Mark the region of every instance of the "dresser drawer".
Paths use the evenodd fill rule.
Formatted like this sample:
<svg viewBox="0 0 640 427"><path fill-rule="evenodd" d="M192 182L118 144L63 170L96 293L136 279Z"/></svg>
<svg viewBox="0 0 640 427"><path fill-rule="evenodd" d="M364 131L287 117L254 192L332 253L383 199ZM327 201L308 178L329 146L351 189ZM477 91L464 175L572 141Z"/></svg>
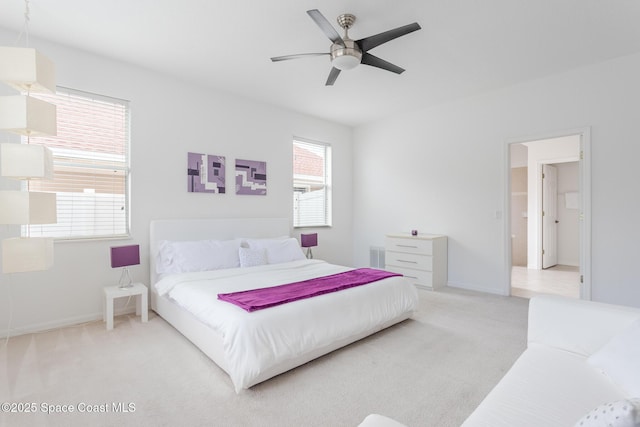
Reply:
<svg viewBox="0 0 640 427"><path fill-rule="evenodd" d="M385 268L388 271L401 274L411 283L418 287L422 287L430 289L433 289L433 279L431 271L414 270L414 269L387 265Z"/></svg>
<svg viewBox="0 0 640 427"><path fill-rule="evenodd" d="M386 234L385 239L385 269L394 272L401 274L415 286L431 290L436 290L447 285L447 236L436 234L420 234L416 236L406 233L398 233L396 234Z"/></svg>
<svg viewBox="0 0 640 427"><path fill-rule="evenodd" d="M386 264L400 267L431 271L433 267L433 259L431 256L412 253L405 253L389 251L385 253L385 260Z"/></svg>
<svg viewBox="0 0 640 427"><path fill-rule="evenodd" d="M433 251L433 244L432 240L408 238L404 238L386 237L385 246L386 251L390 251L431 255Z"/></svg>

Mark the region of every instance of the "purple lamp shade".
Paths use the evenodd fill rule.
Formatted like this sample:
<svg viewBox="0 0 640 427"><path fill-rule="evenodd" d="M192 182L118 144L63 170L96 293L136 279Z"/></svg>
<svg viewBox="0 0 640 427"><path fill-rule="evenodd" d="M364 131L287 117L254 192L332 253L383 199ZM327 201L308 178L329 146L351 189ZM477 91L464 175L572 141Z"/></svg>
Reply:
<svg viewBox="0 0 640 427"><path fill-rule="evenodd" d="M127 246L111 247L111 268L123 267L140 264L139 245L129 245Z"/></svg>
<svg viewBox="0 0 640 427"><path fill-rule="evenodd" d="M310 234L301 234L301 247L310 248L308 247L313 247L317 246L317 233L314 233Z"/></svg>

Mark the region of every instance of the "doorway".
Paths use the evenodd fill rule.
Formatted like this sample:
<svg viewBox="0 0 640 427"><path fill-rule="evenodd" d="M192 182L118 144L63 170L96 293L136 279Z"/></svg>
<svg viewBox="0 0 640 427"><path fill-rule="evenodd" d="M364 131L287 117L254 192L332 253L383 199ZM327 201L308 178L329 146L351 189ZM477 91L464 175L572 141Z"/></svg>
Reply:
<svg viewBox="0 0 640 427"><path fill-rule="evenodd" d="M507 283L505 294L528 298L541 293L556 294L577 298L590 299L590 284L589 280L590 264L589 254L590 236L588 219L590 212L588 208L590 185L588 161L589 129L507 143L508 176L506 212Z"/></svg>

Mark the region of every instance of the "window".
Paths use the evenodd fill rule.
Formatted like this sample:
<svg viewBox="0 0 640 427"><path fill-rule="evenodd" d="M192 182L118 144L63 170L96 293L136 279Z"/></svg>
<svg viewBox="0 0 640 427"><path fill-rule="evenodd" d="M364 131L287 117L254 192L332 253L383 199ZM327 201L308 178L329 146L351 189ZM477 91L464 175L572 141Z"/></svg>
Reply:
<svg viewBox="0 0 640 427"><path fill-rule="evenodd" d="M53 151L54 167L54 180L30 181L29 188L34 191L56 192L57 196L57 224L23 226L23 235L34 237L51 237L65 239L100 238L128 236L129 229L129 107L126 101L59 87L56 94L31 94L57 106L57 136L31 137L28 143L45 145Z"/></svg>
<svg viewBox="0 0 640 427"><path fill-rule="evenodd" d="M298 138L293 140L293 189L294 205L293 219L294 227L331 226L331 145L304 140Z"/></svg>

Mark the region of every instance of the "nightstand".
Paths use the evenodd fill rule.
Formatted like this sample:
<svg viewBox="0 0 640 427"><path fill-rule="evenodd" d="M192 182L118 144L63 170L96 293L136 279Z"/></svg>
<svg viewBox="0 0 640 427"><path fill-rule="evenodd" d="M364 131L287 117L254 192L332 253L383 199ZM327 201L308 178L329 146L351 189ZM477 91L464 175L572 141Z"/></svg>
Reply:
<svg viewBox="0 0 640 427"><path fill-rule="evenodd" d="M104 302L103 319L106 323L106 330L113 330L114 312L114 299L125 297L136 297L136 315L140 315L142 322L148 322L148 289L143 283L132 283L132 286L127 288L122 288L118 286L109 286L104 288Z"/></svg>

